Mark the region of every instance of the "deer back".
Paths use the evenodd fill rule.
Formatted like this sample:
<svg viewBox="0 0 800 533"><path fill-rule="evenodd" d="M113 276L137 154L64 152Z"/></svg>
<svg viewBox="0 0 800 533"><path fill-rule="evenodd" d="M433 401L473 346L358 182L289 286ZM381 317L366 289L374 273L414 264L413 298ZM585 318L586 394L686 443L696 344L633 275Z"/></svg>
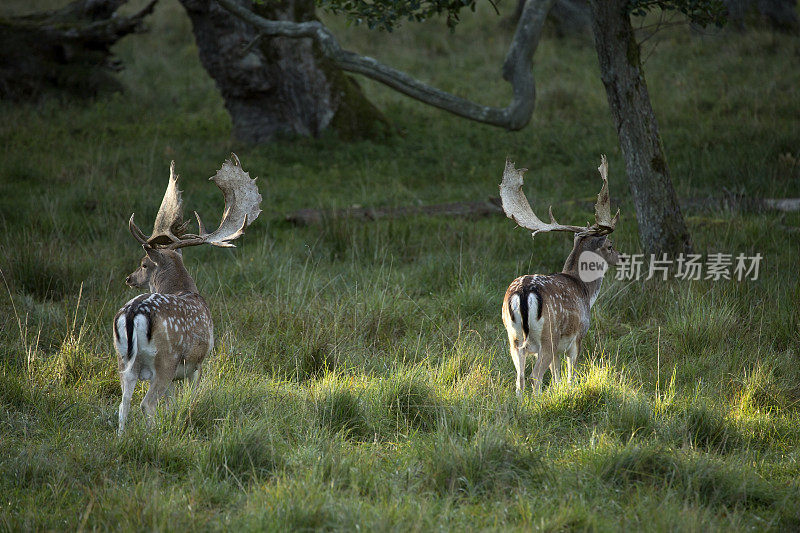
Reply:
<svg viewBox="0 0 800 533"><path fill-rule="evenodd" d="M560 340L586 334L589 326L589 311L590 305L583 284L571 274L560 273L549 275L528 275L519 277L512 282L506 292L503 303L503 318L509 332L516 340L529 345L534 349L539 348L543 335L556 344L561 344Z"/></svg>
<svg viewBox="0 0 800 533"><path fill-rule="evenodd" d="M152 293L141 295L131 300L120 309L114 320L114 340L119 359L120 371L127 367L140 355L143 360L139 363L149 367L148 361L152 361L157 366L161 363L155 359L165 359L164 364L182 360L192 363L200 363L213 346L213 323L207 304L201 295L188 291L175 294Z"/></svg>

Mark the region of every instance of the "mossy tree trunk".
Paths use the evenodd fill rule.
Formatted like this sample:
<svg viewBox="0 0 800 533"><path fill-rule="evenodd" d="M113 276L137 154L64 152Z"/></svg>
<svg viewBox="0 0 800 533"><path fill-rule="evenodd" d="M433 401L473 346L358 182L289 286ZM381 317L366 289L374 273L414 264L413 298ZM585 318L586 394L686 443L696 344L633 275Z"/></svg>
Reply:
<svg viewBox="0 0 800 533"><path fill-rule="evenodd" d="M683 218L672 183L655 115L650 100L640 58L640 49L626 9L627 0L589 0L592 17L592 25L601 74L613 120L616 127L636 210L641 243L646 252L658 254L665 252L672 254L691 251L691 239Z"/></svg>
<svg viewBox="0 0 800 533"><path fill-rule="evenodd" d="M257 29L235 17L212 0L180 0L190 16L202 63L218 86L232 120L234 137L252 143L267 142L281 135L319 136L324 130L334 130L347 139L372 137L385 129L386 119L365 97L356 82L322 54L314 40L308 38L260 37ZM270 1L255 5L248 0L236 0L239 4L268 19L302 22L316 20L313 0L290 0Z"/></svg>
<svg viewBox="0 0 800 533"><path fill-rule="evenodd" d="M151 13L155 4L154 0L133 16L122 16L115 12L128 0L75 0L62 9L0 19L0 99L29 100L49 92L68 93L81 97L90 97L104 91L122 89L112 72L122 69L120 62L112 55L111 47L124 36L141 30L144 17Z"/></svg>

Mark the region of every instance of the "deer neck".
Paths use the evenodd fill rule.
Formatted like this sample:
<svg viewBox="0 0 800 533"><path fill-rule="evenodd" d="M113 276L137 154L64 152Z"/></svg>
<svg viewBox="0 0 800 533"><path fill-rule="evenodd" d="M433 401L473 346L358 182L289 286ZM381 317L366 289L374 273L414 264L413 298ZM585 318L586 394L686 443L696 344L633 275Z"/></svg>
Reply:
<svg viewBox="0 0 800 533"><path fill-rule="evenodd" d="M160 265L158 270L150 281L150 291L154 293L169 294L184 292L198 293L199 292L194 281L182 263L183 262L168 262L162 266Z"/></svg>
<svg viewBox="0 0 800 533"><path fill-rule="evenodd" d="M579 240L573 248L564 265L562 273L571 276L578 284L588 304L588 307L591 308L597 298L601 287L605 272L597 279L589 282L586 282L581 279L579 272L579 258L582 251Z"/></svg>

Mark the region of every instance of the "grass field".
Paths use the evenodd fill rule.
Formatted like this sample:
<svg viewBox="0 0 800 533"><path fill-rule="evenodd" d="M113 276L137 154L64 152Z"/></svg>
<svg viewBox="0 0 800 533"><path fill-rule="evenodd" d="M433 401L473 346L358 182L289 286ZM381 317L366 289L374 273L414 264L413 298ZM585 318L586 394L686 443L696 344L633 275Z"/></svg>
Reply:
<svg viewBox="0 0 800 533"><path fill-rule="evenodd" d="M283 221L284 213L304 207L393 206L483 199L496 193L506 154L529 169L527 191L537 207L552 203L561 223L583 223L592 215L585 205L597 191L599 154L608 153L612 194L624 213L614 240L622 251L639 253L634 211L590 40L545 38L535 58L538 98L532 123L517 134L480 126L415 103L366 80L362 87L397 127L397 134L376 142L342 143L333 136L251 147L230 140L231 125L215 87L199 63L188 20L175 0L162 0L151 20L151 33L127 38L118 46L127 93L84 103L49 100L31 106L0 103L0 270L0 528L7 530L147 529L168 530L496 530L794 530L800 528L800 287L798 273L800 215L696 208L685 213L698 253L763 254L758 281L605 281L572 385L546 386L541 396L518 399L499 308L506 286L521 273L559 271L572 243L562 235L531 237L504 218L416 218L366 223L334 218L321 227L296 228ZM765 33L697 35L679 26L645 43L648 80L678 196L800 197L800 39ZM196 397L181 389L150 430L134 408L124 438L114 435L119 391L110 325L115 311L135 294L122 283L142 252L127 232L126 219L153 220L174 158L181 174L186 208L199 210L209 226L222 210L220 194L206 181L233 149L262 186L264 212L234 250L191 249L185 260L213 311L217 341ZM449 35L442 22L408 26L389 36L333 23L346 44L462 95L503 106L510 96L498 70L510 36L486 8ZM17 12L51 4L13 1L7 10Z"/></svg>

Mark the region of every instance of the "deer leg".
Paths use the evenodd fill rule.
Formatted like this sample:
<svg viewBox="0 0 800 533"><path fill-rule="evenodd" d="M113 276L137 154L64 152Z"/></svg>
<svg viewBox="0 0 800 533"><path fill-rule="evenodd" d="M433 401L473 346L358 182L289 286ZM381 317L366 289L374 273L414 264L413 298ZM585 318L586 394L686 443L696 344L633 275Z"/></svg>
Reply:
<svg viewBox="0 0 800 533"><path fill-rule="evenodd" d="M127 373L121 373L120 377L122 392L122 399L119 407L118 428L118 435L122 434L124 430L127 417L129 413L132 396L139 378L132 372Z"/></svg>
<svg viewBox="0 0 800 533"><path fill-rule="evenodd" d="M552 382L555 384L560 383L561 379L561 362L560 357L558 351L555 351L549 366L552 374Z"/></svg>
<svg viewBox="0 0 800 533"><path fill-rule="evenodd" d="M198 364L193 372L191 377L193 394L196 394L199 388L199 384L202 373L202 365Z"/></svg>
<svg viewBox="0 0 800 533"><path fill-rule="evenodd" d="M572 379L573 369L576 360L580 349L581 340L577 339L573 342L568 349L567 358L566 356L567 366L567 383L570 383Z"/></svg>
<svg viewBox="0 0 800 533"><path fill-rule="evenodd" d="M550 366L553 360L553 351L543 345L540 348L537 360L534 366L531 376L535 396L541 393L542 380L548 366Z"/></svg>
<svg viewBox="0 0 800 533"><path fill-rule="evenodd" d="M525 373L526 353L524 348L518 348L516 344L516 340L510 337L509 339L510 343L510 353L515 366L517 375L516 378L516 393L518 397L521 397L524 391L525 385Z"/></svg>
<svg viewBox="0 0 800 533"><path fill-rule="evenodd" d="M167 386L163 394L164 404L167 408L172 407L175 397L176 385L173 379Z"/></svg>
<svg viewBox="0 0 800 533"><path fill-rule="evenodd" d="M539 343L539 351L537 360L532 371L531 378L534 384L535 394L540 394L544 374L549 366L553 373L553 382L560 380L560 371L557 367L559 360L557 353L557 343L553 341L559 338L557 330L554 332L552 327L553 321L552 315L548 312L540 338Z"/></svg>
<svg viewBox="0 0 800 533"><path fill-rule="evenodd" d="M164 395L171 383L173 373L168 373L156 372L156 373L141 404L142 409L146 415L148 423L152 423L153 418L157 407L158 400Z"/></svg>

